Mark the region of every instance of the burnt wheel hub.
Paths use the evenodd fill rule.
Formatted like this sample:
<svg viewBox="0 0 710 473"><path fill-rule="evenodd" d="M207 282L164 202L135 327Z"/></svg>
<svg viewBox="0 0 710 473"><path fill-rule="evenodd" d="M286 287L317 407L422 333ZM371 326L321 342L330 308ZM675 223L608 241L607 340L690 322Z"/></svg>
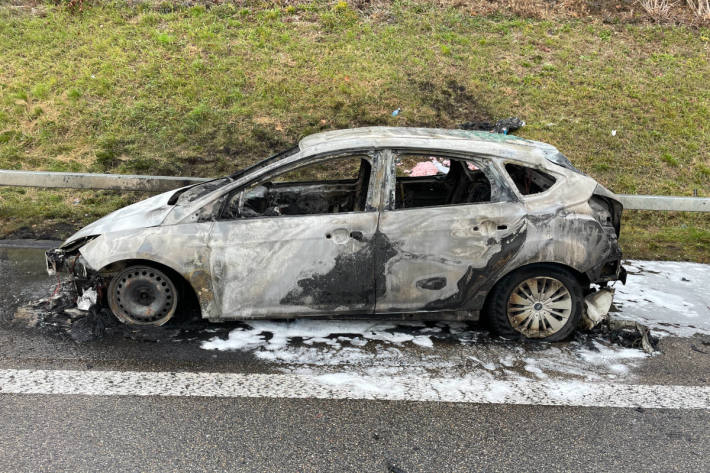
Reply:
<svg viewBox="0 0 710 473"><path fill-rule="evenodd" d="M133 296L136 303L145 306L149 306L157 299L155 298L160 294L156 294L157 291L152 287L141 287L133 290Z"/></svg>

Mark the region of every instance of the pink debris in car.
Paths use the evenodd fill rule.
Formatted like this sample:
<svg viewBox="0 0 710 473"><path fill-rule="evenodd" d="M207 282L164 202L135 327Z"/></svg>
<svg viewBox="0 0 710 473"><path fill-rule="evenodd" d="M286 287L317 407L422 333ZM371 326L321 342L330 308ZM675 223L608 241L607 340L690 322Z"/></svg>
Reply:
<svg viewBox="0 0 710 473"><path fill-rule="evenodd" d="M429 161L423 161L416 164L409 172L410 176L414 177L431 176L436 175L440 172L437 167L433 162Z"/></svg>

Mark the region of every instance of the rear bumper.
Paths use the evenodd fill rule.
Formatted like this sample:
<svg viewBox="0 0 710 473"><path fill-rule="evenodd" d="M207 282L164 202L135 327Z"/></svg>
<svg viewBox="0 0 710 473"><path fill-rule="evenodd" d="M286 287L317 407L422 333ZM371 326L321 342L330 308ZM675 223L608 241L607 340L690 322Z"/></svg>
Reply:
<svg viewBox="0 0 710 473"><path fill-rule="evenodd" d="M619 271L617 279L618 280L623 281L621 282L625 285L626 283L627 275L627 271L620 263L619 265Z"/></svg>
<svg viewBox="0 0 710 473"><path fill-rule="evenodd" d="M584 328L590 330L600 323L607 315L611 307L613 301L614 289L610 288L602 288L584 297L584 303L585 309L582 316L581 325Z"/></svg>
<svg viewBox="0 0 710 473"><path fill-rule="evenodd" d="M618 280L625 284L626 284L627 272L621 263L621 259L611 259L587 272L586 274L590 282L595 283L605 283Z"/></svg>

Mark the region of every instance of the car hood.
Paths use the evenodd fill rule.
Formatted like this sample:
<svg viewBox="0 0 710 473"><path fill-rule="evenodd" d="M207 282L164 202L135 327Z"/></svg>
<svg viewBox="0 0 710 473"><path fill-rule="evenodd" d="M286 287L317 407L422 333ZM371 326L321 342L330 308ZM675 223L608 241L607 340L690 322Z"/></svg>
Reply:
<svg viewBox="0 0 710 473"><path fill-rule="evenodd" d="M175 206L168 203L169 199L177 190L167 192L157 195L115 211L84 227L65 241L61 247L65 247L82 238L99 235L111 232L145 228L160 225Z"/></svg>

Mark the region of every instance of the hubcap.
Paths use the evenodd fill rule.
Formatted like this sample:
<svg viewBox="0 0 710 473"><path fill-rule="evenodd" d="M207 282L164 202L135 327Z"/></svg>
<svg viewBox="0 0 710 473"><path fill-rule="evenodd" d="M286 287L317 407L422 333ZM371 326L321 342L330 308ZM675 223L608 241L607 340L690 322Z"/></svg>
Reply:
<svg viewBox="0 0 710 473"><path fill-rule="evenodd" d="M572 299L569 291L563 283L554 278L541 276L528 279L519 284L512 292L509 298L507 306L507 314L512 328L529 338L541 338L549 336L561 330L570 317L572 310Z"/></svg>
<svg viewBox="0 0 710 473"><path fill-rule="evenodd" d="M177 296L175 287L171 280L162 272L153 268L136 266L128 268L116 276L111 282L109 289L110 296L109 301L111 309L118 318L127 323L143 325L162 325L174 314L177 304Z"/></svg>

